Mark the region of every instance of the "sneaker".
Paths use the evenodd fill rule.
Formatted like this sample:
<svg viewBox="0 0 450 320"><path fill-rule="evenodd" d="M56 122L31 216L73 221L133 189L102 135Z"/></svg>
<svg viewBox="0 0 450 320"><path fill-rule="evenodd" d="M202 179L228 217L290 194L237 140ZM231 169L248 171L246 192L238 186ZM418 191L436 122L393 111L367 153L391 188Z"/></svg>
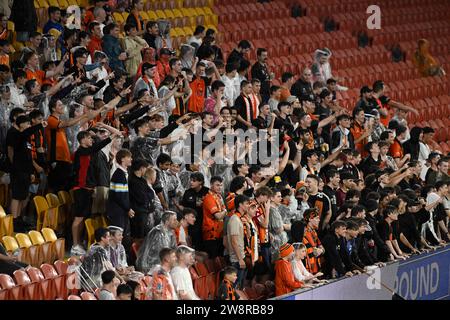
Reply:
<svg viewBox="0 0 450 320"><path fill-rule="evenodd" d="M84 248L79 245L75 245L74 247L73 245L70 252L71 256L82 256L86 254L86 250L85 252Z"/></svg>

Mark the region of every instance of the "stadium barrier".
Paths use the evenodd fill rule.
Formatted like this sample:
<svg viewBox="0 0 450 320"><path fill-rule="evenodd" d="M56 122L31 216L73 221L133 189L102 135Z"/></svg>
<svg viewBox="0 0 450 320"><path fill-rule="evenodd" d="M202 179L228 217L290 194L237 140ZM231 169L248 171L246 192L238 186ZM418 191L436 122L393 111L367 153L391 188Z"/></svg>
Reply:
<svg viewBox="0 0 450 320"><path fill-rule="evenodd" d="M393 293L387 288L391 288L402 298L408 300L450 300L450 246L446 246L435 251L413 256L407 260L392 262L381 268L376 268L368 272L370 275L366 274L362 274L351 277L334 280L329 283L310 289L300 289L292 293L273 298L277 300L389 300L393 299Z"/></svg>

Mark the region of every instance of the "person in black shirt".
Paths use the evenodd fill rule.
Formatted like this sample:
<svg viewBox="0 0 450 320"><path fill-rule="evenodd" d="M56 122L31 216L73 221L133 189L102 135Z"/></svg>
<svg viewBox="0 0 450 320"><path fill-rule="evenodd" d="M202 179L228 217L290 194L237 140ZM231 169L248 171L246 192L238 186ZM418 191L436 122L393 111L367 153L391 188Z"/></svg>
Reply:
<svg viewBox="0 0 450 320"><path fill-rule="evenodd" d="M292 108L290 104L287 102L281 102L278 104L279 114L275 120L274 128L279 130L280 131L280 135L286 134L292 137L294 133L294 128L293 123L291 119Z"/></svg>
<svg viewBox="0 0 450 320"><path fill-rule="evenodd" d="M387 246L389 250L389 257L383 257L382 261L397 259L401 259L403 260L407 258L400 249L398 245L397 236L397 232L395 232L394 227L395 223L394 222L398 220L398 213L395 207L389 205L383 210L383 215L384 219L377 225L377 229L379 234L381 238Z"/></svg>
<svg viewBox="0 0 450 320"><path fill-rule="evenodd" d="M237 48L233 49L233 50L228 57L227 64L233 63L237 62L240 65L241 60L245 59L244 56L249 52L251 48L251 43L247 40L241 40L239 43Z"/></svg>
<svg viewBox="0 0 450 320"><path fill-rule="evenodd" d="M291 93L299 98L300 101L314 101L315 97L313 90L312 83L312 74L311 69L307 68L305 68L301 76L294 84L291 89Z"/></svg>
<svg viewBox="0 0 450 320"><path fill-rule="evenodd" d="M146 32L145 32L143 37L145 41L146 41L148 45L156 50L157 49L155 40L159 37L159 30L158 23L155 21L148 21L146 25Z"/></svg>
<svg viewBox="0 0 450 320"><path fill-rule="evenodd" d="M308 203L310 208L314 207L318 208L320 220L319 227L318 231L319 237L324 234L325 230L329 229L329 222L331 218L332 214L328 197L323 193L318 191L319 181L320 183L319 177L315 175L309 174L305 181L305 185L308 195Z"/></svg>
<svg viewBox="0 0 450 320"><path fill-rule="evenodd" d="M323 192L327 195L330 200L331 209L332 215L330 221L331 224L336 218L338 209L337 204L336 192L340 185L340 175L336 170L332 169L326 172L325 176L327 183L323 188Z"/></svg>
<svg viewBox="0 0 450 320"><path fill-rule="evenodd" d="M340 252L345 248L345 244L346 224L344 221L336 221L331 224L330 232L325 235L322 240L322 243L325 249L325 259L324 272L325 276L329 279L344 276L351 276L354 274L350 271L347 271L344 263L342 260Z"/></svg>
<svg viewBox="0 0 450 320"><path fill-rule="evenodd" d="M152 227L149 223L149 214L155 210L154 205L155 195L150 188L144 176L149 165L149 163L142 159L133 160L131 168L131 172L129 176L129 182L128 180L129 188L130 206L136 214L130 222L131 236L137 239L143 239L145 237Z"/></svg>
<svg viewBox="0 0 450 320"><path fill-rule="evenodd" d="M420 201L418 200L409 199L406 212L399 216L399 223L400 231L411 245L415 248L426 249L431 249L430 245L421 235L419 231L419 225L416 216L420 210L422 206ZM404 243L402 240L399 244L402 251L408 252L412 253L410 249Z"/></svg>
<svg viewBox="0 0 450 320"><path fill-rule="evenodd" d="M259 130L263 129L267 129L271 126L272 122L274 124L277 115L273 114L270 118L270 106L266 103L261 103L259 106L259 114L257 118L253 120L252 121L253 126L257 128ZM269 120L272 119L272 121Z"/></svg>
<svg viewBox="0 0 450 320"><path fill-rule="evenodd" d="M369 142L366 146L366 152L367 150L370 154L361 164L361 169L364 175L364 177L366 177L371 174L374 173L380 169L381 162L380 153L380 149L377 142Z"/></svg>
<svg viewBox="0 0 450 320"><path fill-rule="evenodd" d="M31 136L46 126L46 122L31 127L29 116L21 115L15 119L15 131L12 130L7 140L8 146L13 148L11 167L11 189L12 193L11 208L11 212L14 218L16 226L20 228L21 219L19 218L29 192L29 188L31 183L34 178L34 169L32 160L31 145L29 142Z"/></svg>
<svg viewBox="0 0 450 320"><path fill-rule="evenodd" d="M196 250L200 250L203 248L202 241L202 235L203 213L203 199L205 195L209 192L209 189L204 186L204 178L203 174L197 172L193 172L190 177L190 184L191 188L185 191L181 202L181 206L190 208L195 209L197 213L197 218L195 223L193 226L189 226L189 233L192 237L192 242L193 246Z"/></svg>
<svg viewBox="0 0 450 320"><path fill-rule="evenodd" d="M270 93L270 89L271 81L273 77L273 74L270 74L268 68L267 64L268 56L267 50L263 48L257 48L257 62L252 66L251 71L252 79L256 79L260 80L261 84L261 95L264 97L268 97Z"/></svg>
<svg viewBox="0 0 450 320"><path fill-rule="evenodd" d="M372 99L372 90L367 86L363 86L360 90L360 99L357 103L355 107L356 108L361 108L363 109L365 114L371 114L372 110L375 109L379 109L379 107L375 104L374 103Z"/></svg>

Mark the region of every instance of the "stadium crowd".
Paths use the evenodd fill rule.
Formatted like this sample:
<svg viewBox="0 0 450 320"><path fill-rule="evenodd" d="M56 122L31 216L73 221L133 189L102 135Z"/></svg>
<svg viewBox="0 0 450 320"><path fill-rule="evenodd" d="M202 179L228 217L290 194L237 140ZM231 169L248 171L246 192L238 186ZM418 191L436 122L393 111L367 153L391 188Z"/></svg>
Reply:
<svg viewBox="0 0 450 320"><path fill-rule="evenodd" d="M146 299L199 299L193 287L189 268L196 262L223 256L227 263L218 292L218 299L235 300L243 288L256 283L274 282L276 296L325 283L329 279L355 275L367 271L367 267L409 257L450 242L449 157L433 150L433 128L409 127L405 116L416 109L387 97L387 85L381 80L361 88L361 98L350 112L336 101L336 90L346 90L345 83L333 77L331 51L327 48L315 50L315 63L298 75L283 73L278 86L272 84L274 74L267 65L268 52L243 39L225 60L213 29L197 26L193 35L176 53L163 23L143 20L139 15L144 1L129 1L130 13L122 31L114 20L106 1L94 0L94 7L83 9L80 30L68 25L66 13L58 7L48 7L49 20L41 33L35 30L17 32L17 40L27 43L20 52L11 52L12 37L5 24L10 19L18 25L25 15L17 9L29 1L14 1L11 16L1 15L0 34L0 135L2 184L9 184L11 195L9 211L14 217L14 230L18 232L34 229L33 214L27 213L34 195L71 189L74 202L72 228L62 235L71 244L70 255L82 257L81 266L101 291L100 298L106 300L140 298L137 281L146 274L152 275L153 281L146 295ZM95 230L96 243L88 248L85 244L84 220L99 215L106 217L111 227ZM24 266L3 251L0 255L0 273L10 273ZM271 148L272 163L260 161L263 147ZM239 132L254 132L258 138L240 140ZM256 49L257 61L252 65L246 56ZM134 260L131 253L136 244L140 247Z"/></svg>

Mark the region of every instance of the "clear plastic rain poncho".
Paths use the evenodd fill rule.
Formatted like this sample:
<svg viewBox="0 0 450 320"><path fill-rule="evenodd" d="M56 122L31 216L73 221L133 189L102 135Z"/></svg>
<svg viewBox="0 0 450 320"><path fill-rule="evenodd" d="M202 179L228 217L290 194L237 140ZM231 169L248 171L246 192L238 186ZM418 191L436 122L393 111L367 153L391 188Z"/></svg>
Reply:
<svg viewBox="0 0 450 320"><path fill-rule="evenodd" d="M109 270L114 270L110 260L109 254L107 250L98 244L93 244L90 248L81 265L80 276L84 278L85 281L80 281L85 289L90 291L90 287L95 289L93 283L98 287L102 287L101 275L104 271ZM89 286L84 285L88 282Z"/></svg>
<svg viewBox="0 0 450 320"><path fill-rule="evenodd" d="M136 266L137 270L141 271L146 274L155 266L160 263L159 252L164 248L176 248L176 239L175 235L173 231L168 229L161 223L152 229L147 235L142 245L139 250L137 255Z"/></svg>

